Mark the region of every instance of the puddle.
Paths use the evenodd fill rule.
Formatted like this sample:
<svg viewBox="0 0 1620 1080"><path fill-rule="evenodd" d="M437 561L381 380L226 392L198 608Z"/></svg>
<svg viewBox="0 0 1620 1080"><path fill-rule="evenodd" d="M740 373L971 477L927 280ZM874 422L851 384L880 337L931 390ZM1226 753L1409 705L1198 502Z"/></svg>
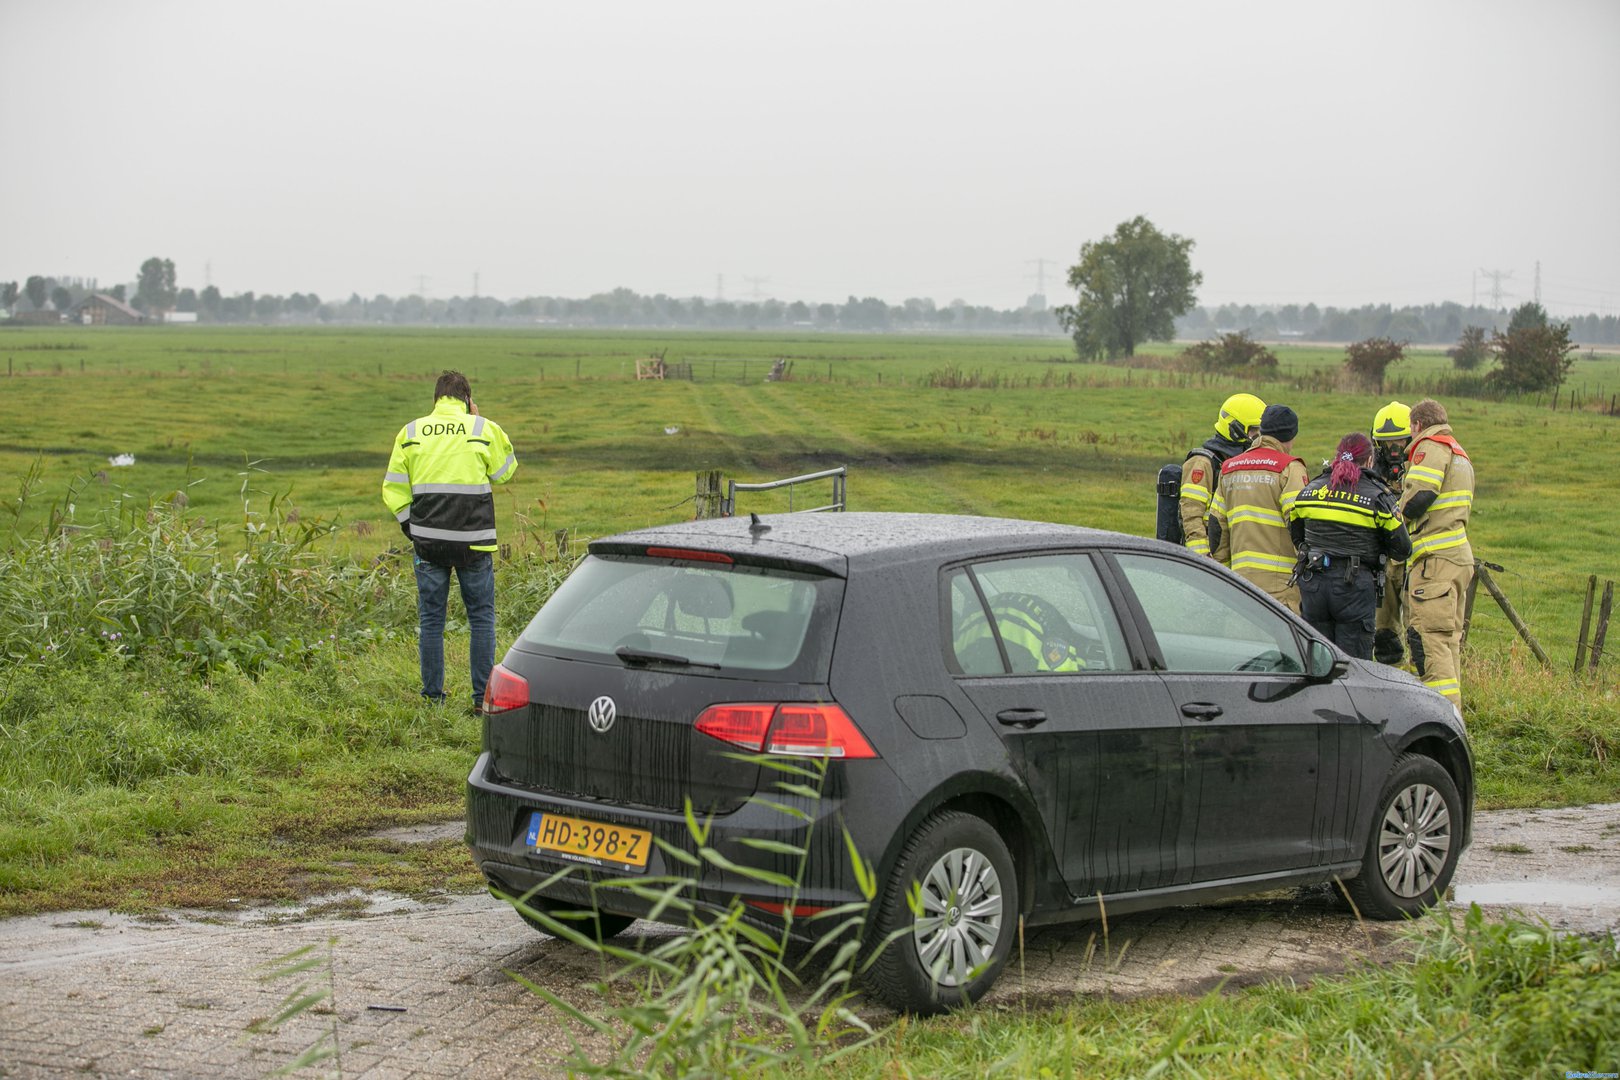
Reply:
<svg viewBox="0 0 1620 1080"><path fill-rule="evenodd" d="M1452 899L1459 903L1475 903L1485 906L1543 906L1585 908L1605 906L1620 907L1620 886L1550 881L1528 881L1524 882L1497 882L1458 884L1452 889Z"/></svg>

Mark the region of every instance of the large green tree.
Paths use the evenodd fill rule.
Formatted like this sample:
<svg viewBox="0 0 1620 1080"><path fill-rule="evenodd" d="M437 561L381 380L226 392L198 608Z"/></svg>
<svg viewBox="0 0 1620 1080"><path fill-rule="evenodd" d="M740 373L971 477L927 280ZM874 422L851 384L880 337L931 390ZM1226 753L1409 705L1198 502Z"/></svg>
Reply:
<svg viewBox="0 0 1620 1080"><path fill-rule="evenodd" d="M139 273L135 302L138 307L161 314L173 309L177 297L174 263L170 260L153 257L142 263Z"/></svg>
<svg viewBox="0 0 1620 1080"><path fill-rule="evenodd" d="M24 291L31 305L34 310L42 310L49 291L49 285L44 277L35 275L26 279Z"/></svg>
<svg viewBox="0 0 1620 1080"><path fill-rule="evenodd" d="M1081 359L1113 358L1132 355L1140 342L1174 338L1174 319L1194 306L1202 274L1191 269L1189 254L1195 241L1173 234L1164 234L1142 215L1118 225L1111 236L1082 245L1079 262L1069 269L1067 282L1079 294L1075 303L1054 309L1062 326L1072 334Z"/></svg>

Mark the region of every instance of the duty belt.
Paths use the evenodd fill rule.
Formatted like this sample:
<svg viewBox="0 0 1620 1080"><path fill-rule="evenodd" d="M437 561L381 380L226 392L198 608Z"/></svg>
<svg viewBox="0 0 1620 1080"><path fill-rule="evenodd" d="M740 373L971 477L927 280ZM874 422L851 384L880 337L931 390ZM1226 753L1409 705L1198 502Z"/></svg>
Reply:
<svg viewBox="0 0 1620 1080"><path fill-rule="evenodd" d="M1365 567L1371 572L1376 572L1374 560L1356 556L1336 555L1328 552L1312 551L1307 556L1304 569L1309 572L1318 572L1341 569L1347 581L1353 578L1358 571Z"/></svg>

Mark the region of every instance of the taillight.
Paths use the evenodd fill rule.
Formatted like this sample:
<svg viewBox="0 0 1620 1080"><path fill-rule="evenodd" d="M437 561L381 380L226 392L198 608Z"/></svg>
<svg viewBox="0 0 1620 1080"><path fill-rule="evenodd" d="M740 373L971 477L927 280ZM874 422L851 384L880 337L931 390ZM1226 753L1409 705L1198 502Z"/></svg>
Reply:
<svg viewBox="0 0 1620 1080"><path fill-rule="evenodd" d="M762 750L776 706L772 704L728 704L708 707L694 723L698 731L725 742L756 752Z"/></svg>
<svg viewBox="0 0 1620 1080"><path fill-rule="evenodd" d="M483 701L483 708L486 715L524 707L530 703L529 685L526 679L498 664L492 670Z"/></svg>
<svg viewBox="0 0 1620 1080"><path fill-rule="evenodd" d="M698 731L750 751L789 755L855 759L876 758L877 754L845 711L835 703L733 703L711 706L698 717L695 726Z"/></svg>

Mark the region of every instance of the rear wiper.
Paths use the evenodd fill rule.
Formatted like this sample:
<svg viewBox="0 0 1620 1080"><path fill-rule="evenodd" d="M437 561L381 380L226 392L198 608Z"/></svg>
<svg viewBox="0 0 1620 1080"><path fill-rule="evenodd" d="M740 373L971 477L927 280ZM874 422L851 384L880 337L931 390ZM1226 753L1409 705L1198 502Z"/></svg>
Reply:
<svg viewBox="0 0 1620 1080"><path fill-rule="evenodd" d="M627 646L620 646L614 650L615 655L628 664L662 663L682 666L720 669L720 664L695 661L683 656L646 650L633 649Z"/></svg>

